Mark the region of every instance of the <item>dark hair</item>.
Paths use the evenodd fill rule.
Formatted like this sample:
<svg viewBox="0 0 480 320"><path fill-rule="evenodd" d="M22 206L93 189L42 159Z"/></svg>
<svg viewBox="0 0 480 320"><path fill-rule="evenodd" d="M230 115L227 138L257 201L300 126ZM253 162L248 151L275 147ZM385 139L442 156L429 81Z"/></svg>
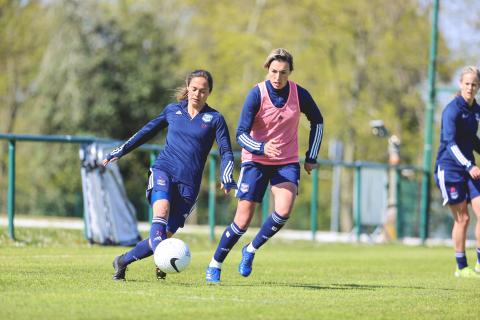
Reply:
<svg viewBox="0 0 480 320"><path fill-rule="evenodd" d="M268 55L266 60L264 64L264 67L268 69L271 63L275 60L284 61L289 63L290 71L293 71L294 67L293 66L293 57L286 49L280 48L276 48L278 49L275 49Z"/></svg>
<svg viewBox="0 0 480 320"><path fill-rule="evenodd" d="M211 75L208 71L200 69L193 71L187 75L185 83L187 85L177 88L175 94L177 101L180 101L188 99L188 87L192 79L198 77L202 77L206 79L208 83L209 87L209 92L212 92L213 86L213 79Z"/></svg>

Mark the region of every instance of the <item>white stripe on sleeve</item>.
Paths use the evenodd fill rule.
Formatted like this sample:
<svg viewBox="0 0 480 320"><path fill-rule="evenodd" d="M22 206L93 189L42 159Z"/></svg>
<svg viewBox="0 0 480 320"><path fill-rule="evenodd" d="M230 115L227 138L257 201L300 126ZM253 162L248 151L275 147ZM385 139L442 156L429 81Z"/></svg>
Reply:
<svg viewBox="0 0 480 320"><path fill-rule="evenodd" d="M322 140L323 134L323 124L317 124L315 133L315 137L313 142L309 156L309 158L313 159L317 159L316 158L318 155L319 148Z"/></svg>
<svg viewBox="0 0 480 320"><path fill-rule="evenodd" d="M223 181L227 183L233 182L232 181L231 177L233 170L233 161L228 161L228 162L223 174Z"/></svg>
<svg viewBox="0 0 480 320"><path fill-rule="evenodd" d="M246 134L243 134L239 136L239 140L245 144L246 145L255 150L260 150L261 146L261 143L256 142L251 139L250 140Z"/></svg>
<svg viewBox="0 0 480 320"><path fill-rule="evenodd" d="M464 156L460 150L457 145L453 145L452 144L451 149L454 155L461 164L467 167L471 166L471 161L470 161Z"/></svg>

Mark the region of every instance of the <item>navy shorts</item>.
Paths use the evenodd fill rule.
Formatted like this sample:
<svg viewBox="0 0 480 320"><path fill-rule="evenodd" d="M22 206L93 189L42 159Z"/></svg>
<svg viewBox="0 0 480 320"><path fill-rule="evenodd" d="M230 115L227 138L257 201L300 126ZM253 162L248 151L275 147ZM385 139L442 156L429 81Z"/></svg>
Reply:
<svg viewBox="0 0 480 320"><path fill-rule="evenodd" d="M443 201L443 205L450 204L457 204L465 201L470 202L474 198L480 196L480 180L476 180L472 179L468 172L463 172L444 169L443 170L439 164L435 173L435 181L442 194Z"/></svg>
<svg viewBox="0 0 480 320"><path fill-rule="evenodd" d="M265 165L254 162L246 162L241 164L241 169L237 186L236 197L241 200L247 200L261 203L269 182L273 186L285 182L290 182L294 184L298 187L300 178L300 167L299 163L293 163L281 165Z"/></svg>
<svg viewBox="0 0 480 320"><path fill-rule="evenodd" d="M161 199L169 200L170 204L170 208L167 226L167 232L175 233L178 229L183 227L186 220L191 213L195 204L198 193L192 186L177 181L170 175L164 171L151 167L148 182L148 186L146 192L146 196L149 203L153 208L152 200L155 201Z"/></svg>

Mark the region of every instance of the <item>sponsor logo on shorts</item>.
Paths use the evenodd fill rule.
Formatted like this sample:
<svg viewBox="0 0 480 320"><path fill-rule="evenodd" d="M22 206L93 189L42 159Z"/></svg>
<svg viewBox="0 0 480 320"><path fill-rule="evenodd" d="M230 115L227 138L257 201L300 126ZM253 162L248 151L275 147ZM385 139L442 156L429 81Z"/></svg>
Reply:
<svg viewBox="0 0 480 320"><path fill-rule="evenodd" d="M157 185L164 186L166 185L166 180L162 178L158 178L160 179L157 179Z"/></svg>
<svg viewBox="0 0 480 320"><path fill-rule="evenodd" d="M452 199L457 199L459 195L455 187L451 187L450 190L450 195Z"/></svg>
<svg viewBox="0 0 480 320"><path fill-rule="evenodd" d="M240 187L240 191L246 193L244 192L248 192L249 188L249 184L243 183L241 183Z"/></svg>

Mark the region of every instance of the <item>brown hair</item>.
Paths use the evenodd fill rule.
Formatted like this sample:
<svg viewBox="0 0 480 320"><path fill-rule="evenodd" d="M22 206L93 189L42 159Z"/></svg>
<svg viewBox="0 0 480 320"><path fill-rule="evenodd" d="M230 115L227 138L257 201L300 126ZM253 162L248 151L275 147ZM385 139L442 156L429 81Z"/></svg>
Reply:
<svg viewBox="0 0 480 320"><path fill-rule="evenodd" d="M276 48L278 49L275 49L268 55L264 64L265 69L266 68L267 70L272 62L272 61L276 60L288 62L289 64L290 71L294 71L293 62L293 57L286 49L280 48Z"/></svg>
<svg viewBox="0 0 480 320"><path fill-rule="evenodd" d="M213 88L213 79L211 75L208 71L200 69L193 71L187 75L185 83L186 83L186 85L178 88L175 90L175 97L180 103L180 101L188 99L188 87L192 79L198 77L202 77L206 79L208 83L209 87L209 92L211 92Z"/></svg>

